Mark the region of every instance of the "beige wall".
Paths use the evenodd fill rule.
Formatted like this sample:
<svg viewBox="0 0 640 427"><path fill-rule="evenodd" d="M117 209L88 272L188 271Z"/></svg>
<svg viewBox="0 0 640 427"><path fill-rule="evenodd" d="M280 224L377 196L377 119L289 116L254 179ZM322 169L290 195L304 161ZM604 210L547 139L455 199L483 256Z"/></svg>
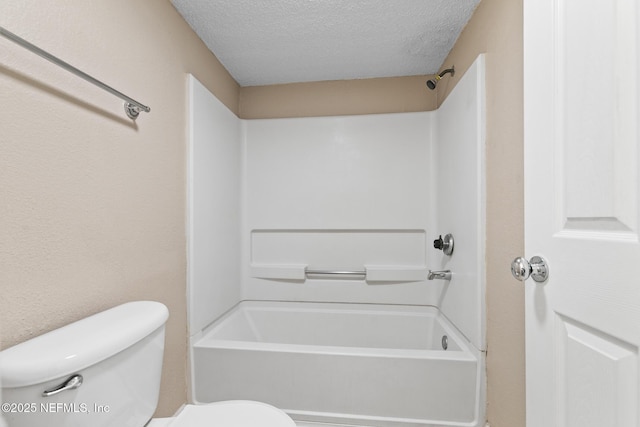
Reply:
<svg viewBox="0 0 640 427"><path fill-rule="evenodd" d="M171 415L186 399L186 254L185 233L186 95L186 72L192 72L234 112L238 112L238 86L167 1L147 0L22 0L0 2L1 25L152 108L149 114L142 113L135 123L125 117L121 101L0 37L0 257L0 302L1 348L6 347L123 302L142 299L159 300L170 308L159 415Z"/></svg>
<svg viewBox="0 0 640 427"><path fill-rule="evenodd" d="M427 76L412 76L408 77L366 79L358 80L313 82L265 86L244 87L240 89L240 117L246 119L285 117L298 117L409 112L435 110L437 103L436 93L428 90L426 86Z"/></svg>
<svg viewBox="0 0 640 427"><path fill-rule="evenodd" d="M524 253L523 146L523 31L522 0L483 0L442 66L456 65L456 76L452 79L443 79L438 86L438 96L440 104L479 53L486 52L487 128L486 144L487 186L487 339L488 405L487 416L492 427L525 427L524 291L522 285L511 277L509 265L512 259Z"/></svg>

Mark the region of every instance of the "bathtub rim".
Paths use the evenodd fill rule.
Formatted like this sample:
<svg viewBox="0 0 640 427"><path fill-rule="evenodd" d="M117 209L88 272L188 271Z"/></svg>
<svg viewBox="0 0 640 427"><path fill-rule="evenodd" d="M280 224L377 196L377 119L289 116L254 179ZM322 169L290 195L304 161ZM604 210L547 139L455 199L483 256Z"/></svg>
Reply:
<svg viewBox="0 0 640 427"><path fill-rule="evenodd" d="M475 392L478 400L474 409L475 415L473 421L467 423L439 421L435 423L424 424L425 420L420 420L405 418L392 418L370 417L361 415L355 417L363 420L380 421L385 421L389 427L483 427L486 421L486 407L487 403L486 388L486 352L476 348L458 328L447 318L437 306L427 305L356 303L349 302L343 303L308 301L254 300L249 299L240 301L204 328L189 336L188 363L187 369L189 383L187 388L188 396L188 402L195 404L205 404L210 402L200 402L195 399L195 374L193 362L194 350L200 341L212 330L235 312L240 306L253 304L260 305L293 305L304 304L309 306L316 305L328 305L355 306L373 311L379 307L394 308L407 311L418 309L432 312L439 318L444 329L456 339L461 349L457 351L427 350L399 350L400 354L388 354L388 357L412 357L424 358L429 355L435 360L439 354L441 359L452 359L451 355L455 353L464 353L459 360L466 361L475 360L477 364ZM344 426L346 422L353 418L353 414L343 414L293 410L284 408L284 410L297 421L327 426ZM266 348L258 350L255 345L260 342L242 342L252 344L242 347L232 349L249 349L257 351L284 351L274 347L278 343L264 343ZM350 347L334 347L344 352L331 354L351 354L366 358L367 354L374 356L372 352L362 351L368 349L356 347L356 353L344 353L345 349L353 349ZM292 348L293 344L280 344L291 347L287 351L308 353L310 345L297 345L306 348ZM376 349L372 349L377 357L383 357L382 352L389 349Z"/></svg>
<svg viewBox="0 0 640 427"><path fill-rule="evenodd" d="M436 306L426 305L385 304L369 303L345 303L323 302L256 300L242 300L205 328L191 337L190 347L207 348L224 348L246 350L300 353L309 353L351 355L378 357L393 357L447 359L466 361L479 359L480 352ZM460 350L420 349L401 349L373 347L339 346L283 343L237 340L208 339L227 319L236 314L245 307L249 308L256 307L262 309L273 310L298 311L301 307L308 311L334 311L344 313L352 312L357 313L365 312L370 313L390 312L427 314L444 329L449 339L454 341Z"/></svg>

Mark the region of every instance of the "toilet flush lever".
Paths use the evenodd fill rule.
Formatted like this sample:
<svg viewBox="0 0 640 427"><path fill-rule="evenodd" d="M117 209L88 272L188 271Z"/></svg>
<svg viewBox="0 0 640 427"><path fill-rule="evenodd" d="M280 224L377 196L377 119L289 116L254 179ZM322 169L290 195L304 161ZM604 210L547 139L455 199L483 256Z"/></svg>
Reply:
<svg viewBox="0 0 640 427"><path fill-rule="evenodd" d="M75 389L81 386L83 382L83 378L81 374L77 374L70 377L61 384L53 388L43 391L42 396L47 397L55 395L63 391L68 390Z"/></svg>

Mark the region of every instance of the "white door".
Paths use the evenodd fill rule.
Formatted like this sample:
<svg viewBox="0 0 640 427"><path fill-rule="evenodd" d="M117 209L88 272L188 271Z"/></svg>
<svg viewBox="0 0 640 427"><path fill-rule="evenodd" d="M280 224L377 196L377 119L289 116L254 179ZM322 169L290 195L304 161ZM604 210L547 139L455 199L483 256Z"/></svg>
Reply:
<svg viewBox="0 0 640 427"><path fill-rule="evenodd" d="M527 427L640 427L640 369L638 353L640 337L639 152L639 118L640 80L639 58L640 8L638 0L524 0L525 166L525 253L527 260L538 254L549 263L549 278L543 283L526 280L526 359Z"/></svg>

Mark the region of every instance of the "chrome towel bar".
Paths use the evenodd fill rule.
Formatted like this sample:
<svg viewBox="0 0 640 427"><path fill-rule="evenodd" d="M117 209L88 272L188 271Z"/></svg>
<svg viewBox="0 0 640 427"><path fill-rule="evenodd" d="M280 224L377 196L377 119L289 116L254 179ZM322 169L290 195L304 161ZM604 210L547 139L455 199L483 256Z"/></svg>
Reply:
<svg viewBox="0 0 640 427"><path fill-rule="evenodd" d="M135 120L141 111L150 112L150 107L144 105L78 69L64 61L34 45L0 26L0 35L13 42L53 63L93 84L125 101L125 111L128 117Z"/></svg>

